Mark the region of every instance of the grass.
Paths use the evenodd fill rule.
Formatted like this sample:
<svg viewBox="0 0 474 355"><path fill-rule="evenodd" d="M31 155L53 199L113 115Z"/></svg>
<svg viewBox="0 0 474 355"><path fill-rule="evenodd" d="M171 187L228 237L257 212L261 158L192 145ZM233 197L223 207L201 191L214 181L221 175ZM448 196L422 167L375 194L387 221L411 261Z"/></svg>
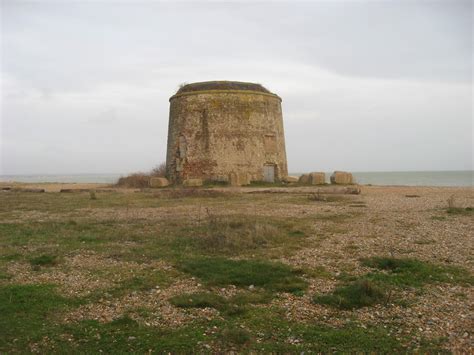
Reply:
<svg viewBox="0 0 474 355"><path fill-rule="evenodd" d="M315 321L308 323L297 323L286 319L284 309L272 308L260 309L256 308L243 315L239 322L245 325L245 329L257 339L252 346L247 346L246 350L252 350L266 353L270 352L277 353L294 353L298 352L333 353L333 352L348 353L368 352L383 353L403 352L406 348L397 340L389 335L387 329L380 327L369 326L365 328L360 327L352 323L347 323L341 327L335 328L319 324ZM298 340L290 343L289 339ZM266 329L265 333L261 333L262 329Z"/></svg>
<svg viewBox="0 0 474 355"><path fill-rule="evenodd" d="M444 265L439 265L415 259L409 258L377 257L361 259L362 265L385 271L382 273L372 273L367 276L371 279L385 284L403 287L420 287L428 283L435 283L435 282L466 285L474 285L474 277L466 270L460 267Z"/></svg>
<svg viewBox="0 0 474 355"><path fill-rule="evenodd" d="M45 266L54 266L58 264L57 256L51 255L41 255L37 257L35 257L30 259L30 264L33 266L38 266L36 267Z"/></svg>
<svg viewBox="0 0 474 355"><path fill-rule="evenodd" d="M225 341L225 343L234 345L241 346L247 343L251 340L251 336L249 332L247 330L239 328L232 328L228 329L225 329L222 333L222 337Z"/></svg>
<svg viewBox="0 0 474 355"><path fill-rule="evenodd" d="M91 320L68 324L57 323L53 316L54 312L77 305L77 301L69 300L57 295L52 286L27 285L29 286L10 286L0 288L0 333L0 351L11 352L20 352L24 349L35 349L40 352L85 353L149 352L200 352L206 349L205 344L220 344L225 347L232 347L243 350L289 352L300 351L304 349L325 352L336 349L340 351L399 351L403 349L402 345L388 335L384 329L371 327L365 329L352 325L336 328L314 324L300 324L285 320L279 309L272 308L265 310L256 308L237 317L207 322L197 322L176 329L151 327L145 326L126 316L117 319L108 323L101 323ZM205 297L193 305L199 305L220 303L221 299ZM302 344L288 344L288 338L302 339ZM259 342L255 341L254 337L259 337ZM218 329L210 333L209 329Z"/></svg>
<svg viewBox="0 0 474 355"><path fill-rule="evenodd" d="M198 293L188 294L184 294L176 296L170 299L170 303L177 307L184 308L208 308L206 307L214 308L220 310L224 309L226 307L227 303L226 299L218 295L212 293L206 292L200 292Z"/></svg>
<svg viewBox="0 0 474 355"><path fill-rule="evenodd" d="M200 292L189 294L184 294L175 296L170 299L170 303L177 307L184 308L213 308L218 310L223 314L227 316L238 316L248 311L250 305L269 303L273 297L272 293L259 291L249 292L243 291L228 299L210 292Z"/></svg>
<svg viewBox="0 0 474 355"><path fill-rule="evenodd" d="M385 293L376 285L371 281L362 279L348 285L336 288L331 294L317 296L313 299L315 303L327 305L343 309L352 309L375 305L375 304L382 303L386 298Z"/></svg>
<svg viewBox="0 0 474 355"><path fill-rule="evenodd" d="M35 339L39 339L48 333L53 328L50 324L50 319L53 313L65 308L66 306L77 303L57 295L52 285L5 285L0 287L0 335L0 352L15 348L26 349L28 342Z"/></svg>
<svg viewBox="0 0 474 355"><path fill-rule="evenodd" d="M390 301L391 294L394 287L399 288L420 288L429 283L447 283L465 285L474 285L474 277L467 271L461 268L452 266L438 265L409 258L377 257L361 259L362 265L375 269L382 270L377 272L371 272L365 275L357 277L344 273L338 277L343 282L332 293L314 296L313 301L318 304L326 305L342 309L351 309L370 306ZM388 294L383 290L391 290Z"/></svg>
<svg viewBox="0 0 474 355"><path fill-rule="evenodd" d="M474 213L474 208L472 207L460 208L462 207L450 207L445 211L449 214L454 215L473 215Z"/></svg>
<svg viewBox="0 0 474 355"><path fill-rule="evenodd" d="M247 251L254 253L258 250L274 248L280 246L284 246L288 250L302 244L307 235L305 232L298 228L298 223L295 221L290 222L273 220L268 218L251 218L248 216L222 216L208 215L202 225L197 229L195 238L191 241L195 247L208 254L230 255L243 254Z"/></svg>
<svg viewBox="0 0 474 355"><path fill-rule="evenodd" d="M183 271L199 278L208 285L221 286L234 285L240 287L247 287L251 285L273 291L295 292L304 291L307 287L307 283L299 276L297 271L286 265L279 263L263 261L249 260L233 260L222 258L195 258L197 259L183 260L177 267Z"/></svg>
<svg viewBox="0 0 474 355"><path fill-rule="evenodd" d="M93 320L83 321L77 324L64 327L62 331L69 335L74 341L69 343L63 339L55 338L54 341L57 349L62 353L147 353L151 352L160 353L194 353L200 348L200 344L207 339L204 334L206 327L201 324L195 324L175 329L162 329L154 327L148 327L144 326L127 316L126 316L104 324Z"/></svg>
<svg viewBox="0 0 474 355"><path fill-rule="evenodd" d="M253 187L285 187L288 185L283 182L274 182L256 181L251 181L249 185L246 186Z"/></svg>
<svg viewBox="0 0 474 355"><path fill-rule="evenodd" d="M355 217L358 216L358 213L347 214L341 213L337 213L339 214L322 214L315 216L315 220L330 221L336 223L343 223L347 221L347 220Z"/></svg>
<svg viewBox="0 0 474 355"><path fill-rule="evenodd" d="M347 312L331 312L341 326L333 327L305 317L306 322L294 321L286 305L293 300L302 301L279 292L305 293L308 287L307 279L331 280L342 271L352 272L344 263L347 253L325 248L324 243L332 244L332 234L349 232L352 222L365 211L336 214L330 203L316 217L305 194L233 194L201 189L186 191L176 189L169 193L148 190L134 193L96 191L97 200L90 200L90 193L61 194L57 193L35 194L12 192L0 194L0 353L38 352L43 353L144 353L149 351L161 353L254 352L296 353L307 352L366 352L399 353L417 349L411 343L420 333L394 338L392 330L399 324L386 319L383 327L375 327L365 323L364 328L347 320ZM464 270L442 265L387 262L372 258L362 261L372 270L362 277L369 284L361 287L361 277L340 277L338 286L326 301L336 308L385 303L387 297L377 298L377 290L416 287L418 292L428 282L445 282L472 285L472 277ZM185 280L193 276L202 284L202 292L178 295L169 300L189 322L179 327L146 325L167 317L160 313L164 295L176 279ZM317 248L320 244L325 259L332 258L330 269L316 267L297 269L274 260L295 260L296 252L304 247ZM58 279L75 275L89 277L98 282L99 287L89 290L80 299L63 297L58 292L65 288ZM90 320L64 322L65 316L89 304L94 309L113 308L119 318L107 323ZM17 284L17 269L29 281L58 280L56 286L39 284L27 285ZM214 290L229 285L237 286L236 295L221 297ZM210 307L219 310L218 316L196 316L199 307ZM439 344L429 338L430 352L440 352ZM293 208L304 204L309 208L296 217ZM338 205L358 203L351 201L331 201ZM357 254L355 240L349 251ZM456 221L445 214L446 224ZM157 303L150 302L156 294Z"/></svg>
<svg viewBox="0 0 474 355"><path fill-rule="evenodd" d="M118 296L122 295L126 293L135 292L148 291L157 287L161 287L169 285L171 281L170 275L168 275L160 271L151 271L153 272L148 272L128 278L124 280L118 285L109 291L113 296Z"/></svg>

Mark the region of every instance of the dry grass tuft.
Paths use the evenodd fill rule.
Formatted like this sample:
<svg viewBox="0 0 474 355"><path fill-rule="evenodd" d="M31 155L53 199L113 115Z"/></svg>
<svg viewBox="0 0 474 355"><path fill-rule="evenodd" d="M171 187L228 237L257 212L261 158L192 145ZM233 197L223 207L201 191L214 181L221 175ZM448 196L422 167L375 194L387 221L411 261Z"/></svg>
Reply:
<svg viewBox="0 0 474 355"><path fill-rule="evenodd" d="M153 196L163 198L177 199L194 198L214 198L226 196L231 196L231 193L214 190L195 188L177 188L175 189L165 190L156 192Z"/></svg>
<svg viewBox="0 0 474 355"><path fill-rule="evenodd" d="M199 243L201 248L209 252L234 252L259 248L265 246L270 240L278 238L283 233L282 230L271 224L247 218L230 218L226 216L218 216L211 214L207 209L207 218L208 222L205 234L199 237Z"/></svg>
<svg viewBox="0 0 474 355"><path fill-rule="evenodd" d="M145 188L149 186L149 181L151 177L166 177L166 163L162 163L157 166L147 173L140 172L131 174L127 176L119 178L115 186L121 187L136 188Z"/></svg>

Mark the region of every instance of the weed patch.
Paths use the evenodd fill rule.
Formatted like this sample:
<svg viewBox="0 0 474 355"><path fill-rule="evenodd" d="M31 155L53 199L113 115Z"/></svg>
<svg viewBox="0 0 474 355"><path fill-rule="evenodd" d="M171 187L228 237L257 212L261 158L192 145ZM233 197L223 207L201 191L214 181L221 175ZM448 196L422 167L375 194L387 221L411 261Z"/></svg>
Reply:
<svg viewBox="0 0 474 355"><path fill-rule="evenodd" d="M163 329L143 326L127 316L125 316L108 323L103 324L96 321L83 321L76 325L70 325L63 330L73 338L80 340L80 351L77 344L74 346L61 339L56 339L59 343L56 347L65 353L75 352L94 353L147 353L151 352L160 353L196 353L200 348L198 344L205 340L205 326L198 324L194 324L191 326L181 327L177 329Z"/></svg>
<svg viewBox="0 0 474 355"><path fill-rule="evenodd" d="M317 296L313 299L315 303L328 305L343 309L350 309L371 306L382 302L386 297L383 291L379 287L369 280L359 280L348 285L336 288L331 294Z"/></svg>
<svg viewBox="0 0 474 355"><path fill-rule="evenodd" d="M236 328L232 328L226 329L222 332L222 340L223 338L225 344L242 346L243 345L247 343L251 340L251 336L249 332L247 330L235 327Z"/></svg>
<svg viewBox="0 0 474 355"><path fill-rule="evenodd" d="M51 255L40 255L42 256L35 257L30 259L30 263L33 267L50 266L54 266L58 264L58 261L57 256Z"/></svg>
<svg viewBox="0 0 474 355"><path fill-rule="evenodd" d="M427 283L431 283L438 282L456 284L466 284L470 285L474 284L474 277L466 270L462 268L454 266L437 265L431 263L409 258L375 257L363 259L361 261L363 265L385 271L385 273L371 273L366 276L372 280L401 287L420 287Z"/></svg>
<svg viewBox="0 0 474 355"><path fill-rule="evenodd" d="M462 207L450 207L445 211L449 214L454 215L473 215L474 213L474 208L472 207L460 208Z"/></svg>
<svg viewBox="0 0 474 355"><path fill-rule="evenodd" d="M14 344L22 349L26 349L27 341L41 338L50 327L52 327L49 317L51 312L62 309L68 305L77 303L60 296L55 292L53 286L49 285L8 285L0 287L0 335L0 351L8 349Z"/></svg>
<svg viewBox="0 0 474 355"><path fill-rule="evenodd" d="M250 260L233 260L221 258L198 258L183 261L176 266L183 271L198 277L208 284L218 286L233 285L242 287L252 285L274 291L296 292L305 290L308 284L298 276L298 272L285 264Z"/></svg>
<svg viewBox="0 0 474 355"><path fill-rule="evenodd" d="M163 273L159 272L150 272L145 274L132 277L124 280L116 287L109 291L112 295L117 296L134 291L147 291L156 287L157 286L164 286L169 284L170 280L168 276Z"/></svg>
<svg viewBox="0 0 474 355"><path fill-rule="evenodd" d="M260 304L269 303L274 296L268 292L254 291L256 292L241 292L228 299L209 292L199 292L191 294L184 294L173 297L168 301L175 306L182 308L205 308L209 307L217 309L225 315L232 316L241 315L247 311L247 306L251 304Z"/></svg>
<svg viewBox="0 0 474 355"><path fill-rule="evenodd" d="M298 222L292 221L275 221L266 219L247 216L217 216L208 212L206 220L195 231L195 236L191 241L197 249L207 254L233 255L240 253L253 252L266 250L284 245L286 251L299 247L306 237L306 233L302 229Z"/></svg>

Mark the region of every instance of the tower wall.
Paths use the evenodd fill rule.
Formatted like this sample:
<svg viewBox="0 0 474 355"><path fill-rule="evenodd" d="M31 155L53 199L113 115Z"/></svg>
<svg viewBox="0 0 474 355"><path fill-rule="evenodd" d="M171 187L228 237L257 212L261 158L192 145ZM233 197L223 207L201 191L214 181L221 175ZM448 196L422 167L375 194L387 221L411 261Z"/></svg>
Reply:
<svg viewBox="0 0 474 355"><path fill-rule="evenodd" d="M170 98L170 109L167 154L167 173L170 180L175 183L181 183L184 179L197 178L213 181L230 181L233 176L243 181L262 181L274 172L275 181L288 176L281 104L281 99L274 94L248 90L201 90L178 93Z"/></svg>

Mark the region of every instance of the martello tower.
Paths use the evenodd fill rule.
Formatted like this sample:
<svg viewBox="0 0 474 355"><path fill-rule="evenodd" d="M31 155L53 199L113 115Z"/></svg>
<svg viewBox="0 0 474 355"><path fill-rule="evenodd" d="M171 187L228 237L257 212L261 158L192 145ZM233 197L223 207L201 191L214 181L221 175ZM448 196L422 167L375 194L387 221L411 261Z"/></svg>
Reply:
<svg viewBox="0 0 474 355"><path fill-rule="evenodd" d="M259 84L229 81L212 81L184 85L170 99L170 108L167 153L167 175L171 182L180 183L186 179L197 178L210 181L225 181L240 185L255 181L278 181L288 176L281 103L282 99Z"/></svg>

